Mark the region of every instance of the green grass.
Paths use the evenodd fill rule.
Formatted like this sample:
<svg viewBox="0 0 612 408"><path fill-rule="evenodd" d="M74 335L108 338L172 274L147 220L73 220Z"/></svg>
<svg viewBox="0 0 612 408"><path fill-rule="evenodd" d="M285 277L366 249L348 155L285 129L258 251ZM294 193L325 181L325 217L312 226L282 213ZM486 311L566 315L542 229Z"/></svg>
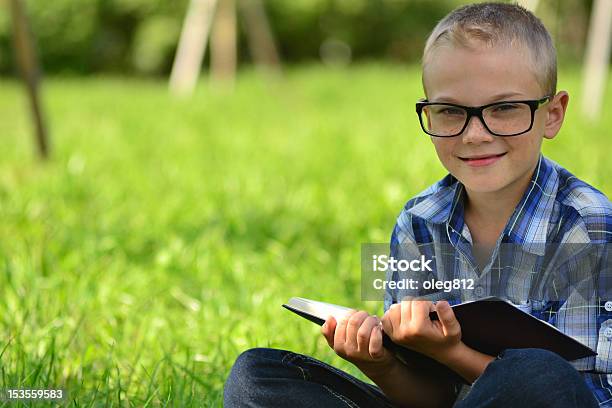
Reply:
<svg viewBox="0 0 612 408"><path fill-rule="evenodd" d="M381 302L360 303L359 260L361 242L387 242L395 219L406 200L445 174L429 141L418 128L413 102L422 95L417 67L407 68L369 65L345 71L312 67L290 70L283 81L267 83L253 72L243 72L233 94L211 89L203 82L192 100L178 100L168 97L165 83L107 78L79 79L52 79L45 82L44 95L53 141L53 160L42 164L34 160L27 105L18 83L0 80L0 368L0 388L66 388L70 406L219 406L223 382L234 359L242 350L255 346L272 346L307 353L356 374L356 370L330 352L316 327L279 308L291 296L302 296L382 311ZM581 178L612 194L610 148L612 116L592 124L579 115L580 78L578 70L560 73L560 88L569 90L572 98L566 123L558 138L545 143L545 153ZM607 86L607 100L612 99L612 86Z"/></svg>

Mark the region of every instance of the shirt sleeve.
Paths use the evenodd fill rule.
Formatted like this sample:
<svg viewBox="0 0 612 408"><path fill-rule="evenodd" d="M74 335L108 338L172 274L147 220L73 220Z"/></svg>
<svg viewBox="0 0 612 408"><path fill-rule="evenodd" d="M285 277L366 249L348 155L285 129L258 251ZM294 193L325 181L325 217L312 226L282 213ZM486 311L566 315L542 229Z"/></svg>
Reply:
<svg viewBox="0 0 612 408"><path fill-rule="evenodd" d="M587 248L582 254L575 257L571 256L555 268L554 280L550 286L558 290L538 317L554 325L561 331L597 352L597 356L571 361L572 365L579 371L593 371L603 373L612 373L612 269L610 265L609 245L603 244L583 244L577 247L572 244L564 244L570 248Z"/></svg>
<svg viewBox="0 0 612 408"><path fill-rule="evenodd" d="M595 368L598 372L612 373L612 264L612 257L610 253L611 244L602 244L601 249L602 254L597 283L597 294L598 294L596 306L597 338L597 356Z"/></svg>

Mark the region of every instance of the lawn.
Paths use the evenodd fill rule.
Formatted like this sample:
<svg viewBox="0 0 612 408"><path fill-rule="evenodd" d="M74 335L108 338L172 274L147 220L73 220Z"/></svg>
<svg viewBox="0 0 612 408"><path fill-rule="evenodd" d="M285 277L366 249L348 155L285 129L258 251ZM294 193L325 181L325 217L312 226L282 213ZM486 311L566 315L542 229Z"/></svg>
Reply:
<svg viewBox="0 0 612 408"><path fill-rule="evenodd" d="M346 70L328 70L314 66L287 70L282 80L268 81L251 71L242 72L233 93L213 88L203 81L192 100L169 98L165 82L112 78L55 78L44 81L44 96L53 142L53 159L47 163L38 163L33 154L27 105L20 85L10 80L0 80L0 352L0 388L65 388L70 406L220 406L224 378L239 352L253 346L272 346L307 353L356 374L356 370L329 351L317 328L279 307L291 296L303 296L382 312L382 302L360 302L359 259L361 242L387 242L396 217L406 200L445 174L427 137L419 129L413 103L422 95L418 67L367 65ZM557 139L545 142L544 153L610 196L612 192L612 162L609 158L612 135L611 103L606 103L603 120L593 124L579 113L580 75L575 68L560 72L559 88L569 90L571 98L567 122ZM612 100L612 80L605 99Z"/></svg>

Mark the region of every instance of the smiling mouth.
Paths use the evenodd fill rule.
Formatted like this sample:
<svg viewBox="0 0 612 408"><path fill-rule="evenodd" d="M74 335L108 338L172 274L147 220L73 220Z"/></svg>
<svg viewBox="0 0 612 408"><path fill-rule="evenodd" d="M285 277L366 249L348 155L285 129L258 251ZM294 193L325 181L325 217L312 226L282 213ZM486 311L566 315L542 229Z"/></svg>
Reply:
<svg viewBox="0 0 612 408"><path fill-rule="evenodd" d="M465 157L458 156L461 160L466 161L475 161L482 160L493 159L497 157L501 157L507 153L505 151L504 153L494 154L482 154L477 156Z"/></svg>
<svg viewBox="0 0 612 408"><path fill-rule="evenodd" d="M485 166L491 164L495 162L506 154L507 152L497 154L490 154L478 155L467 157L456 156L462 161L471 166Z"/></svg>

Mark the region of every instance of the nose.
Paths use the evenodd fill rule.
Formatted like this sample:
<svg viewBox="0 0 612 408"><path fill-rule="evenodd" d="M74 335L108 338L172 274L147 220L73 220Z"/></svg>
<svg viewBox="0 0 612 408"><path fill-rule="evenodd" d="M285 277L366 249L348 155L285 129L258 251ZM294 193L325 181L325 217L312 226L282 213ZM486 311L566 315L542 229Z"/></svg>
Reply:
<svg viewBox="0 0 612 408"><path fill-rule="evenodd" d="M486 129L484 125L478 117L472 116L469 121L465 129L462 134L462 140L463 144L478 144L487 142L491 142L494 140L494 136Z"/></svg>

